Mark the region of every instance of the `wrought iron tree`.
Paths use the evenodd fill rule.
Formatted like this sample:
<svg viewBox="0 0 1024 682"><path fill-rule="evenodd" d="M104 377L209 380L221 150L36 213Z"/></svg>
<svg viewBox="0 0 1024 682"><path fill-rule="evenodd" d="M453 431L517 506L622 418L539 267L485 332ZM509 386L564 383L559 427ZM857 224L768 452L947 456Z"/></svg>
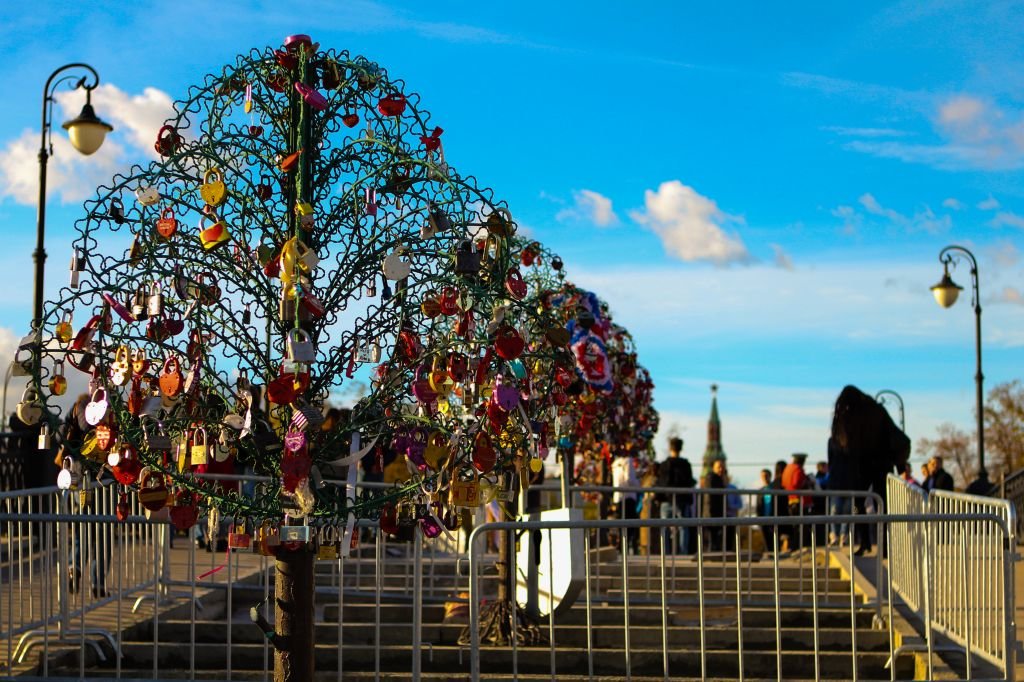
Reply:
<svg viewBox="0 0 1024 682"><path fill-rule="evenodd" d="M173 524L187 529L204 513L234 521L229 543L236 550L248 545L277 558L276 674L280 680L312 677L312 557L346 553L348 535L318 533L323 526L351 529L351 519L380 516L382 529L418 522L429 537L458 524L455 507L479 505L478 476L522 468L543 452L552 401L559 399L553 372L570 365L564 327L536 298L552 274L534 267L540 246L515 241L515 224L504 205L444 163L441 135L412 94L374 63L341 52L321 51L307 36L292 36L282 49L250 53L194 88L155 138L160 160L118 176L87 203L74 245L70 284L48 308L43 319L45 374L27 399L55 431L61 415L52 397L66 390L65 366L90 376L89 394L66 419L83 427L60 432L67 463L58 483L74 488L81 471L105 466L154 513L167 506ZM350 465L388 449L403 457L413 478L395 489L354 495L344 481L320 481L317 470ZM374 388L339 429L320 430L322 402L347 379L368 375ZM247 497L205 475L232 472L237 463L274 480Z"/></svg>

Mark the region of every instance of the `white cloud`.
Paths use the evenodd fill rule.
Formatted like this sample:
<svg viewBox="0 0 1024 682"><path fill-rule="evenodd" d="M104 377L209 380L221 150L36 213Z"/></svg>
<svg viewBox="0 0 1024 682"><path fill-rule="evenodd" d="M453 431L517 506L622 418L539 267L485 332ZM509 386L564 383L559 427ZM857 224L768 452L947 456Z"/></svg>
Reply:
<svg viewBox="0 0 1024 682"><path fill-rule="evenodd" d="M1000 202L992 196L990 195L987 199L983 200L976 205L979 210L994 210L1000 208Z"/></svg>
<svg viewBox="0 0 1024 682"><path fill-rule="evenodd" d="M843 220L842 232L850 237L857 234L862 223L862 216L851 206L845 205L841 205L832 210L830 214Z"/></svg>
<svg viewBox="0 0 1024 682"><path fill-rule="evenodd" d="M922 230L933 234L942 231L950 229L952 225L952 218L948 215L937 216L927 205L908 216L894 209L883 206L871 193L865 193L859 197L858 202L868 214L883 217L895 225L910 231ZM850 207L841 206L836 211L844 209L849 213ZM843 216L849 224L851 217Z"/></svg>
<svg viewBox="0 0 1024 682"><path fill-rule="evenodd" d="M966 207L962 202L955 198L951 197L946 199L942 202L942 206L949 209L957 211L961 210Z"/></svg>
<svg viewBox="0 0 1024 682"><path fill-rule="evenodd" d="M611 199L593 190L585 189L573 192L574 200L574 206L563 209L556 214L556 219L562 221L588 221L599 227L609 227L619 223L619 218L613 208Z"/></svg>
<svg viewBox="0 0 1024 682"><path fill-rule="evenodd" d="M752 259L746 247L738 235L725 232L727 225L744 225L742 217L730 215L721 210L716 202L677 180L662 182L657 190L646 190L644 210L634 210L630 214L634 221L651 229L661 239L667 254L687 262L708 261L720 266L736 263L750 263Z"/></svg>
<svg viewBox="0 0 1024 682"><path fill-rule="evenodd" d="M826 126L822 129L846 137L866 137L871 138L894 137L904 137L911 134L910 132L889 128L856 127L830 126Z"/></svg>
<svg viewBox="0 0 1024 682"><path fill-rule="evenodd" d="M1000 211L994 217L990 223L993 227L1009 226L1024 229L1024 216L1010 212Z"/></svg>
<svg viewBox="0 0 1024 682"><path fill-rule="evenodd" d="M81 91L62 91L55 96L62 114L55 113L52 139L53 153L48 162L47 179L47 197L57 195L62 203L78 202L92 193L98 185L107 181L120 169L132 163L155 157L153 145L160 126L173 112L170 96L154 88L146 88L141 95L129 95L113 85L105 84L98 87L92 95L92 102L98 116L113 125L115 129L97 152L87 157L75 151L60 127L61 121L78 116L85 98ZM38 159L39 131L25 130L0 150L0 198L9 198L20 204L35 205L38 199Z"/></svg>
<svg viewBox="0 0 1024 682"><path fill-rule="evenodd" d="M774 254L774 264L778 267L790 271L794 270L794 265L791 257L779 244L771 244Z"/></svg>

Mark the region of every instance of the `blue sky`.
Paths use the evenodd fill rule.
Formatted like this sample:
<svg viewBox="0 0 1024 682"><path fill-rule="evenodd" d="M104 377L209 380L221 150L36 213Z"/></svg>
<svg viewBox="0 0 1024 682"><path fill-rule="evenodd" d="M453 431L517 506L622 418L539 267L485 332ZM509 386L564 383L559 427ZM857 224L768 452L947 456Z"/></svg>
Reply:
<svg viewBox="0 0 1024 682"><path fill-rule="evenodd" d="M1024 337L1024 289L1019 262L1024 226L1024 73L1021 52L1024 5L1016 3L921 2L875 3L434 3L324 2L289 3L118 3L5 5L0 14L1 52L6 61L4 106L0 111L0 267L10 283L0 289L0 347L28 328L40 90L52 68L73 60L93 63L108 86L95 95L96 109L119 129L96 157L81 160L59 139L50 177L47 278L52 286L65 282L71 229L87 190L129 162L145 160L169 101L249 47L277 46L287 33L309 32L322 44L368 56L420 94L443 133L447 159L507 199L518 222L563 255L572 277L608 299L617 318L633 330L657 385L656 400L666 425L680 430L692 456L704 449L710 383L718 382L725 449L739 482L752 482L759 466L799 450L823 456L833 401L844 384L896 389L906 401L908 432L915 441L946 420L968 429L973 422L973 322L968 296L949 311L935 305L927 288L941 276L937 253L950 242L968 245L980 260L986 386L1017 378ZM82 105L77 95L64 95L69 119ZM953 278L969 287L968 271L960 265ZM213 31L198 30L205 16L218 23Z"/></svg>

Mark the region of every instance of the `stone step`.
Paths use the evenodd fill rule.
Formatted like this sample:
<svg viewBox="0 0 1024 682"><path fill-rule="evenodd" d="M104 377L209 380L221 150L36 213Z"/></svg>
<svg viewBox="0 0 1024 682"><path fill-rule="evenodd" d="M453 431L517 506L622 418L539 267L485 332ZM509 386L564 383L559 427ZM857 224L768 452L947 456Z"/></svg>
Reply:
<svg viewBox="0 0 1024 682"><path fill-rule="evenodd" d="M164 680L193 679L214 682L225 682L226 677L223 671L165 671L161 668L160 677ZM488 670L481 678L495 682L551 682L551 674L520 673L516 675ZM599 666L595 665L595 674L592 678L586 675L557 673L558 682L622 682L622 675L604 675L599 673ZM470 682L469 672L454 675L446 672L434 672L424 671L421 675L421 682ZM372 670L360 671L343 670L341 682L360 682L377 680L377 676ZM260 671L232 671L232 682L263 682L270 677ZM122 666L122 680L149 680L152 675L152 668L130 668ZM312 682L338 682L337 668L330 670L320 670L315 673ZM390 682L409 682L409 672L388 672L382 671L378 678ZM634 682L664 682L664 675L641 675L633 674L630 679ZM85 679L109 679L109 671L87 671ZM700 682L703 678L674 675L670 678L675 682ZM776 678L751 677L745 674L744 682L776 682ZM720 677L716 676L704 678L703 682L731 682L739 678ZM813 677L801 678L786 677L787 682L813 682ZM77 668L67 674L77 676ZM887 673L882 679L886 682L890 679ZM862 676L862 682L871 682Z"/></svg>
<svg viewBox="0 0 1024 682"><path fill-rule="evenodd" d="M452 646L434 646L422 648L422 666L425 671L447 673L457 678L469 671L468 649ZM629 650L630 672L637 675L660 675L663 670L663 655L661 649L638 647ZM667 652L671 676L699 676L701 671L701 654L697 649L677 649ZM223 671L227 666L227 648L221 644L197 644L195 650L195 667L197 671ZM516 653L518 671L525 673L550 673L550 650L546 648L518 647ZM782 654L782 669L787 680L797 677L814 677L815 657L804 651L784 650ZM263 644L239 644L232 646L232 671L263 670ZM822 678L848 678L852 676L851 652L823 652L818 657ZM867 679L888 679L888 652L857 652L858 676ZM408 674L412 651L410 646L380 646L379 662L381 670ZM739 673L739 655L729 651L707 651L704 658L707 669L720 677L733 677ZM594 652L594 667L605 675L625 675L627 655L624 649L609 649ZM344 649L343 663L346 670L373 670L375 663L375 646L347 645ZM776 656L762 651L746 650L743 656L744 669L763 677L775 677ZM588 655L585 649L561 647L556 652L556 669L578 673L587 670ZM513 650L509 647L488 647L480 653L485 671L512 671ZM154 649L150 643L123 642L122 649L126 660L143 669L152 667ZM156 649L160 669L182 669L190 664L179 647L166 646ZM337 670L337 644L317 644L315 653L317 670ZM87 667L91 670L106 670L108 675L113 666L110 661L99 665L91 648L87 653ZM54 664L58 671L77 665L77 653L69 652ZM901 658L897 663L897 676L904 679L908 673L908 662Z"/></svg>
<svg viewBox="0 0 1024 682"><path fill-rule="evenodd" d="M587 643L587 632L591 632L592 646L596 649L621 648L625 644L623 626L619 624L601 625L555 624L555 641L559 647L584 648ZM714 650L735 650L740 645L735 625L725 625L708 625L705 629L706 648ZM437 645L455 645L465 625L454 624L424 624L421 629L422 641ZM767 651L776 651L776 636L774 628L747 626L743 628L744 649ZM821 650L852 650L852 641L848 627L819 628L819 646ZM697 625L670 625L667 631L669 647L700 648L700 631ZM662 642L661 625L630 625L630 647L658 648ZM783 649L813 651L813 629L802 627L783 627L781 634ZM347 644L372 644L378 635L374 623L344 623L341 640ZM381 623L380 639L381 645L408 645L412 639L412 625L408 623ZM191 627L189 621L171 621L160 624L159 636L162 643L170 644L191 641ZM223 623L201 622L196 624L195 642L204 644L227 643L227 629ZM887 631L864 629L857 632L858 651L887 651L889 643ZM264 636L257 628L247 623L236 623L231 632L232 644L261 644ZM315 640L322 643L337 642L337 624L317 624ZM152 641L152 628L150 624L130 629L125 636L127 640ZM539 626L548 633L548 622L541 619Z"/></svg>

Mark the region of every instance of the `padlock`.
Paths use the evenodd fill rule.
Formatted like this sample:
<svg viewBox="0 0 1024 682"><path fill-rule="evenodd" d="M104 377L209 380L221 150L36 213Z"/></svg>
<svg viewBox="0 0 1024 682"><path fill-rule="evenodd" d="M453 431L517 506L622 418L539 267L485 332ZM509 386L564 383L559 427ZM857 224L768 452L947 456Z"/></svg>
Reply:
<svg viewBox="0 0 1024 682"><path fill-rule="evenodd" d="M85 510L91 506L95 499L95 491L90 483L90 476L88 472L82 473L81 486L79 490L79 506L81 510Z"/></svg>
<svg viewBox="0 0 1024 682"><path fill-rule="evenodd" d="M152 418L147 419L142 419L142 427L144 438L144 442L151 453L156 452L169 452L172 448L172 443L170 438L165 431L161 422Z"/></svg>
<svg viewBox="0 0 1024 682"><path fill-rule="evenodd" d="M62 468L57 477L57 487L63 490L72 490L77 488L81 480L81 469L80 464L74 461L69 457L65 457L62 464Z"/></svg>
<svg viewBox="0 0 1024 682"><path fill-rule="evenodd" d="M68 384L64 374L64 364L63 360L55 360L54 365L53 374L49 380L48 385L51 395L60 396L66 393Z"/></svg>
<svg viewBox="0 0 1024 682"><path fill-rule="evenodd" d="M144 206L150 206L154 205L160 201L160 195L156 188L151 186L140 186L136 191L136 196L139 203Z"/></svg>
<svg viewBox="0 0 1024 682"><path fill-rule="evenodd" d="M59 342L64 345L69 344L74 334L72 323L73 317L71 311L66 311L63 315L61 321L55 325L55 335Z"/></svg>
<svg viewBox="0 0 1024 682"><path fill-rule="evenodd" d="M472 508L480 505L480 482L479 475L474 468L464 465L457 470L451 483L450 494L450 505L458 508Z"/></svg>
<svg viewBox="0 0 1024 682"><path fill-rule="evenodd" d="M363 363L376 363L380 361L381 355L381 348L379 344L375 342L367 342L357 346L356 362Z"/></svg>
<svg viewBox="0 0 1024 682"><path fill-rule="evenodd" d="M110 200L108 208L108 215L116 224L121 225L125 223L126 221L123 204L119 198L115 197Z"/></svg>
<svg viewBox="0 0 1024 682"><path fill-rule="evenodd" d="M193 432L190 453L191 466L198 467L204 467L208 464L209 454L208 455L209 448L207 440L206 428L200 427Z"/></svg>
<svg viewBox="0 0 1024 682"><path fill-rule="evenodd" d="M163 209L159 218L156 222L156 229L158 234L165 239L170 239L176 234L178 227L178 223L175 217L174 211L169 207Z"/></svg>
<svg viewBox="0 0 1024 682"><path fill-rule="evenodd" d="M337 560L339 556L338 548L339 540L339 535L338 530L334 525L320 527L318 536L317 559L329 561Z"/></svg>
<svg viewBox="0 0 1024 682"><path fill-rule="evenodd" d="M168 504L169 493L163 473L146 466L140 473L138 497L141 505L151 512L158 512Z"/></svg>
<svg viewBox="0 0 1024 682"><path fill-rule="evenodd" d="M150 286L149 291L149 295L147 301L147 307L148 315L153 316L161 316L163 313L163 297L161 284L157 281L153 281Z"/></svg>
<svg viewBox="0 0 1024 682"><path fill-rule="evenodd" d="M294 362L309 364L315 362L316 353L309 336L303 329L292 329L289 332L286 342L288 359Z"/></svg>
<svg viewBox="0 0 1024 682"><path fill-rule="evenodd" d="M445 212L439 208L431 205L428 220L429 225L434 233L446 232L450 230L452 226L450 220Z"/></svg>
<svg viewBox="0 0 1024 682"><path fill-rule="evenodd" d="M209 252L213 251L227 244L230 240L230 234L226 225L212 210L209 215L210 215L213 222L208 228L205 224L206 216L201 217L199 227L198 225L200 239L203 249Z"/></svg>
<svg viewBox="0 0 1024 682"><path fill-rule="evenodd" d="M230 549L239 550L243 550L250 549L251 543L251 538L246 529L246 525L244 521L233 523L232 530L228 533L227 540L227 544Z"/></svg>
<svg viewBox="0 0 1024 682"><path fill-rule="evenodd" d="M148 318L148 309L146 303L146 294L144 288L140 286L134 293L132 297L131 313L136 321L142 321Z"/></svg>
<svg viewBox="0 0 1024 682"><path fill-rule="evenodd" d="M41 428L37 441L38 450L49 450L51 446L51 436L48 423L44 423Z"/></svg>
<svg viewBox="0 0 1024 682"><path fill-rule="evenodd" d="M85 270L85 256L83 251L81 256L78 248L74 248L69 268L70 270L70 288L77 289L80 283L80 274Z"/></svg>
<svg viewBox="0 0 1024 682"><path fill-rule="evenodd" d="M214 207L218 206L224 201L226 193L226 188L219 170L212 168L206 171L204 175L203 183L200 188L200 193L203 200L207 205Z"/></svg>
<svg viewBox="0 0 1024 682"><path fill-rule="evenodd" d="M290 542L307 543L310 537L310 527L306 525L282 525L280 528L280 543Z"/></svg>
<svg viewBox="0 0 1024 682"><path fill-rule="evenodd" d="M464 240L459 246L455 256L455 273L460 275L473 276L479 273L481 266L481 258L482 254L478 252L472 240Z"/></svg>
<svg viewBox="0 0 1024 682"><path fill-rule="evenodd" d="M159 385L162 395L168 398L173 398L180 394L183 380L177 355L171 353L165 361L159 380Z"/></svg>
<svg viewBox="0 0 1024 682"><path fill-rule="evenodd" d="M110 424L101 422L95 426L96 447L103 452L109 451L117 439L118 433L116 422L112 421Z"/></svg>
<svg viewBox="0 0 1024 682"><path fill-rule="evenodd" d="M365 188L365 213L369 216L377 216L378 206L376 196L376 189L372 188Z"/></svg>
<svg viewBox="0 0 1024 682"><path fill-rule="evenodd" d="M43 416L43 408L40 402L38 393L34 387L30 385L23 392L21 399L16 408L17 417L25 424L29 426L37 424Z"/></svg>
<svg viewBox="0 0 1024 682"><path fill-rule="evenodd" d="M182 137L178 134L173 126L169 125L164 125L158 132L157 140L154 145L154 149L162 156L170 156L183 141Z"/></svg>
<svg viewBox="0 0 1024 682"><path fill-rule="evenodd" d="M313 228L315 221L315 212L313 206L308 202L300 200L296 203L295 212L300 221L300 225L305 229L310 230Z"/></svg>
<svg viewBox="0 0 1024 682"><path fill-rule="evenodd" d="M122 345L117 348L115 353L115 357L109 368L109 374L112 382L117 386L122 386L126 385L131 375L130 353L127 346Z"/></svg>
<svg viewBox="0 0 1024 682"><path fill-rule="evenodd" d="M408 260L404 260L400 257L405 253L405 247L400 245L383 259L381 269L386 280L398 281L409 276L411 271L411 262Z"/></svg>

